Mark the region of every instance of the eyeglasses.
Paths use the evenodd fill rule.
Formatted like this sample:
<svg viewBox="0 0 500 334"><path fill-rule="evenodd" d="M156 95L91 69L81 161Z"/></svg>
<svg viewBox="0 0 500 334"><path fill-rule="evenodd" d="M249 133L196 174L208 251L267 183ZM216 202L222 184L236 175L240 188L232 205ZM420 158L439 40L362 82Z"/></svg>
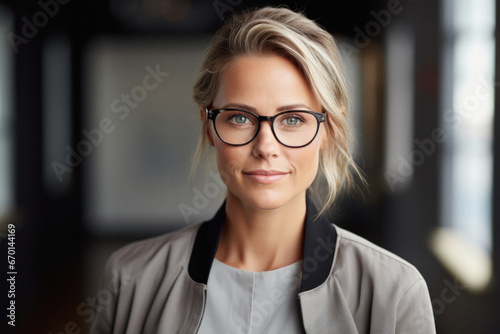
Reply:
<svg viewBox="0 0 500 334"><path fill-rule="evenodd" d="M316 112L300 110L295 110L282 112L273 116L260 116L251 112L232 108L209 110L205 107L208 119L213 120L214 128L218 136L224 143L234 146L241 146L250 143L257 136L262 121L270 121L272 131L275 138L284 146L294 148L299 148L309 145L314 139L318 132L320 123L324 122L326 118L325 114Z"/></svg>

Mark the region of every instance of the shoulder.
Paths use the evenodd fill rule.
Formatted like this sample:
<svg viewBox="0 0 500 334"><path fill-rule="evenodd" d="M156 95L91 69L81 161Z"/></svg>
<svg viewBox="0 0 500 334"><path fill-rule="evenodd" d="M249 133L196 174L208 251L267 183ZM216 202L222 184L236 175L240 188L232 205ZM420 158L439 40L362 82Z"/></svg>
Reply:
<svg viewBox="0 0 500 334"><path fill-rule="evenodd" d="M115 270L124 271L131 275L136 274L148 268L150 266L157 267L160 263L163 267L171 262L179 264L185 263L187 265L196 234L201 224L196 225L185 228L159 236L131 243L119 249L112 254L108 261L108 266Z"/></svg>
<svg viewBox="0 0 500 334"><path fill-rule="evenodd" d="M92 320L91 333L98 333L125 332L127 328L135 332L147 323L146 317L156 321L163 307L157 308L154 303L165 304L174 285L186 273L190 255L197 232L201 224L199 224L156 237L131 243L117 250L109 257L101 283L99 293L107 295L105 300L99 300L100 310Z"/></svg>
<svg viewBox="0 0 500 334"><path fill-rule="evenodd" d="M335 226L338 236L336 254L334 262L334 274L341 282L350 280L355 281L354 277L365 282L370 282L373 287L390 290L396 293L403 294L416 283L423 280L422 276L415 266L398 256L353 233L339 227Z"/></svg>
<svg viewBox="0 0 500 334"><path fill-rule="evenodd" d="M360 327L369 324L375 332L387 332L388 328L396 328L396 332L414 333L419 332L434 333L433 315L429 293L425 280L417 269L410 263L398 256L374 244L363 238L341 228L335 227L338 234L336 254L332 270L333 278L340 288L342 295L352 312L354 318Z"/></svg>
<svg viewBox="0 0 500 334"><path fill-rule="evenodd" d="M315 317L315 321L311 324L311 328L333 326L334 332L365 333L434 333L433 326L433 317L431 303L425 282L422 276L414 266L400 257L382 248L363 238L332 224L337 234L333 263L327 280L321 285L314 289L302 293L301 302L305 310ZM318 316L316 311L319 307L324 310L324 316Z"/></svg>

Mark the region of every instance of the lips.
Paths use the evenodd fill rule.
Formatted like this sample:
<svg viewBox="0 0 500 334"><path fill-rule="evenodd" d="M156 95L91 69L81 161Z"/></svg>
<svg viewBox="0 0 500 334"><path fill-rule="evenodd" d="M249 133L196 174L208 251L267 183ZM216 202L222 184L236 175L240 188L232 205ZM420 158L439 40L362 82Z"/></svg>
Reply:
<svg viewBox="0 0 500 334"><path fill-rule="evenodd" d="M270 184L275 182L285 177L288 173L288 172L279 171L271 170L254 170L250 171L246 171L242 173L247 176L253 180L259 183L266 184Z"/></svg>

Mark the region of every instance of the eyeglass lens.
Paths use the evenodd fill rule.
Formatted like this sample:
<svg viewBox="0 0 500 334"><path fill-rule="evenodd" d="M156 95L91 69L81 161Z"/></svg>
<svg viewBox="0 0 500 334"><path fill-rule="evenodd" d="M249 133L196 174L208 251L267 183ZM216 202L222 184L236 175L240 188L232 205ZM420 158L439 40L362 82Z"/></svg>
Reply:
<svg viewBox="0 0 500 334"><path fill-rule="evenodd" d="M309 113L302 111L290 111L278 115L274 120L273 125L273 131L277 139L283 144L287 146L297 147L306 145L313 140L317 132L319 124L315 116ZM247 112L235 110L224 110L215 118L215 127L220 139L229 144L236 145L242 145L251 141L256 135L259 128L259 119L254 115Z"/></svg>

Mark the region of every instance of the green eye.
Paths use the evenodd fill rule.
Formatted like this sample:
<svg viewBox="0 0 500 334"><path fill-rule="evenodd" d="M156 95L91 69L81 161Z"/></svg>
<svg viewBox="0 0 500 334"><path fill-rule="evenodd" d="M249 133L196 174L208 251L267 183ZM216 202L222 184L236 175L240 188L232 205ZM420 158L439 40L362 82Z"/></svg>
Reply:
<svg viewBox="0 0 500 334"><path fill-rule="evenodd" d="M236 115L231 118L232 121L238 124L244 124L249 122L249 118L247 116L243 115Z"/></svg>
<svg viewBox="0 0 500 334"><path fill-rule="evenodd" d="M298 115L288 115L288 116L281 120L281 124L285 125L283 126L293 127L300 126L302 122L303 124L304 122L304 118Z"/></svg>

